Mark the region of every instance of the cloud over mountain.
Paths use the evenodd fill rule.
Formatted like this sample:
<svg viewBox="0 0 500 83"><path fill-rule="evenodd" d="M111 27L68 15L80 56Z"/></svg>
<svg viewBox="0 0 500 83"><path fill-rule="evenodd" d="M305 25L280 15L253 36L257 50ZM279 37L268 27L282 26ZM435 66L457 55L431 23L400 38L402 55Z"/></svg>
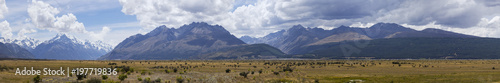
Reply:
<svg viewBox="0 0 500 83"><path fill-rule="evenodd" d="M122 12L128 15L136 15L142 26L146 28L152 29L160 25L166 24L168 26L179 26L182 24L186 24L186 22L201 21L209 21L218 20L222 19L222 15L228 12L232 9L232 0L201 0L203 1L195 0L184 0L180 1L174 0L170 0L164 1L166 0L120 0L120 2L123 6Z"/></svg>
<svg viewBox="0 0 500 83"><path fill-rule="evenodd" d="M496 11L500 6L498 1L490 0L442 0L438 1L432 0L406 0L402 1L392 0L370 1L362 0L350 0L346 1L328 0L257 0L256 2L242 5L238 5L243 2L239 0L233 1L210 0L201 2L192 2L186 4L187 1L165 1L119 0L123 7L122 12L129 15L135 15L142 25L145 27L151 28L155 26L166 25L169 27L177 27L190 22L203 21L213 24L219 24L226 27L237 36L247 35L261 37L268 33L271 33L297 24L301 24L305 26L318 26L329 29L342 25L350 25L360 23L368 23L389 22L401 24L405 24L415 26L424 26L430 24L440 25L444 27L469 29L470 28L478 27L478 23L483 19L490 19L495 16L500 12ZM235 8L233 10L227 8ZM198 7L195 9L192 7ZM499 35L494 37L500 37Z"/></svg>
<svg viewBox="0 0 500 83"><path fill-rule="evenodd" d="M10 27L9 23L6 21L2 21L4 22L0 22L0 28L1 32L0 30L1 36L2 37L8 38L12 37L13 33L12 35L12 29Z"/></svg>
<svg viewBox="0 0 500 83"><path fill-rule="evenodd" d="M4 17L4 15L2 15L8 11L8 7L6 5L5 0L0 0L0 19L3 19Z"/></svg>
<svg viewBox="0 0 500 83"><path fill-rule="evenodd" d="M8 38L12 37L13 33L12 35L12 30L8 21L4 21L0 22L0 37L3 37ZM8 10L8 9L6 5L5 0L0 0L0 20L4 18L4 15L3 14L9 11Z"/></svg>
<svg viewBox="0 0 500 83"><path fill-rule="evenodd" d="M60 11L56 8L53 7L49 4L42 1L39 1L33 0L31 4L29 6L27 10L30 17L31 17L31 21L37 28L42 29L64 33L75 32L85 33L86 31L84 26L83 23L78 22L76 17L71 13L66 14L58 17L56 16Z"/></svg>

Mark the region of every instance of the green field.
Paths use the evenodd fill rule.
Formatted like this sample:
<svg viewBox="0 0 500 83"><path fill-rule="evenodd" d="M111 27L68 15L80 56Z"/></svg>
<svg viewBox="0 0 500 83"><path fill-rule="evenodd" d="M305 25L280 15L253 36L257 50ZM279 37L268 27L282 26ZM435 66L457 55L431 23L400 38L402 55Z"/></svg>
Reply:
<svg viewBox="0 0 500 83"><path fill-rule="evenodd" d="M258 82L270 83L277 82L302 83L312 83L316 82L325 83L339 83L352 82L375 83L430 83L483 83L500 82L500 60L168 60L150 61L138 60L116 61L75 61L53 60L0 60L1 69L0 76L1 82L11 83L12 82L34 82L34 75L26 76L14 75L17 68L32 67L36 69L46 68L57 69L60 67L81 68L103 68L129 66L129 74L123 71L127 69L119 68L118 74L128 76L122 82L117 75L111 75L104 81L100 75L90 75L78 81L76 76L72 74L72 77L62 76L47 76L41 75L42 82L87 82L93 77L102 82L114 82L131 83L144 82L149 77L150 82L159 81L162 83L176 83L181 80L184 83L212 83L216 82L231 83L245 83L249 82L253 83ZM246 78L239 74L242 72L249 72ZM109 63L117 63L113 66ZM177 68L177 72L172 71ZM225 71L229 69L229 74ZM170 73L165 73L167 69ZM138 81L140 77L143 81Z"/></svg>

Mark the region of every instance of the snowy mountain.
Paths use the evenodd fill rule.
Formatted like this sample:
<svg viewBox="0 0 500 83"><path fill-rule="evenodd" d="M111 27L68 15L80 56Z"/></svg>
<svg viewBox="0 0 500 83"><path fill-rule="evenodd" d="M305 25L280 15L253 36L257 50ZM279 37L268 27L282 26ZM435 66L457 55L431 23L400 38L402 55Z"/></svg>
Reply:
<svg viewBox="0 0 500 83"><path fill-rule="evenodd" d="M21 40L17 39L8 39L0 37L0 42L5 43L7 43L16 44L25 49L31 52L34 49L41 43L40 41L32 38L26 38Z"/></svg>
<svg viewBox="0 0 500 83"><path fill-rule="evenodd" d="M37 46L32 52L36 57L36 58L43 59L52 59L73 60L92 60L96 59L101 56L112 50L112 46L101 41L92 42L87 40L83 41L76 38L72 36L68 36L64 34L58 34L53 38L49 40L45 41Z"/></svg>

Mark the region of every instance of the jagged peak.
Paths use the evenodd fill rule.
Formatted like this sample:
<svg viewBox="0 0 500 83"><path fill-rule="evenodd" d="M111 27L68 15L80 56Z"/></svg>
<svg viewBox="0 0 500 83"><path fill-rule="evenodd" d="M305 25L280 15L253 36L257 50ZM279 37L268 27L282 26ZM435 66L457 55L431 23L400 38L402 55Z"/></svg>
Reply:
<svg viewBox="0 0 500 83"><path fill-rule="evenodd" d="M192 22L192 23L188 25L210 25L208 23L204 22Z"/></svg>
<svg viewBox="0 0 500 83"><path fill-rule="evenodd" d="M371 26L370 28L381 27L387 27L391 26L396 27L400 27L407 28L405 27L395 23L387 23L379 22L381 23L377 23Z"/></svg>
<svg viewBox="0 0 500 83"><path fill-rule="evenodd" d="M164 25L160 26L156 28L145 35L151 36L156 35L160 33L165 30L174 29L172 28L168 28L167 26Z"/></svg>
<svg viewBox="0 0 500 83"><path fill-rule="evenodd" d="M303 29L301 28L305 29L305 27L304 27L300 24L296 25L292 26L293 27L289 29Z"/></svg>
<svg viewBox="0 0 500 83"><path fill-rule="evenodd" d="M368 28L372 29L376 29L374 28L388 30L403 31L416 31L416 30L402 26L398 24L394 23L381 23L383 22L375 24L372 26Z"/></svg>
<svg viewBox="0 0 500 83"><path fill-rule="evenodd" d="M73 36L67 36L69 35L58 33L60 34L58 34L50 40L54 40L65 39L75 39L75 37Z"/></svg>
<svg viewBox="0 0 500 83"><path fill-rule="evenodd" d="M336 28L338 28L338 29L351 28L351 27L343 25L340 26Z"/></svg>

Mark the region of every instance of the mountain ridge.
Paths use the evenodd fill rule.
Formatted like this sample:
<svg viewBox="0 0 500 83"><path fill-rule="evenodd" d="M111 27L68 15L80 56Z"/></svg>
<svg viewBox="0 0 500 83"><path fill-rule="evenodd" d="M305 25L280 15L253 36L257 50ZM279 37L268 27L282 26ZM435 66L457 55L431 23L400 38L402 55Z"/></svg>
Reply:
<svg viewBox="0 0 500 83"><path fill-rule="evenodd" d="M210 55L202 55L212 53L215 57L215 54L228 53L239 54L232 51L221 51L221 49L231 48L232 47L244 49L249 47L245 46L246 43L237 38L228 31L221 26L217 25L210 25L204 22L194 22L187 25L180 26L179 28L168 28L165 26L160 26L145 35L139 34L134 35L127 38L119 44L110 52L103 56L98 59L101 60L138 60L179 59L191 59L200 56L212 56ZM233 58L241 56L246 55L245 53L237 55L230 55L233 57L225 57L228 58ZM265 46L258 46L261 47L267 47Z"/></svg>
<svg viewBox="0 0 500 83"><path fill-rule="evenodd" d="M268 44L277 48L278 48L287 54L302 54L296 51L301 50L302 47L311 45L312 44L322 44L332 42L342 42L337 40L347 41L354 40L360 40L357 38L363 35L369 38L360 38L364 40L392 38L397 38L420 37L434 37L441 38L445 37L460 38L479 38L474 36L457 33L433 28L429 28L419 31L409 28L393 23L378 23L367 28L349 27L343 25L333 29L329 30L320 29L314 28L306 28L301 25L295 25L288 29L284 29L275 33L271 33L263 37L257 38L250 37L248 36L244 36L239 39L241 39L248 43L263 43ZM323 40L323 39L333 35L341 35L345 33L358 33L358 37L353 35L350 37L330 37L328 40L332 41Z"/></svg>

